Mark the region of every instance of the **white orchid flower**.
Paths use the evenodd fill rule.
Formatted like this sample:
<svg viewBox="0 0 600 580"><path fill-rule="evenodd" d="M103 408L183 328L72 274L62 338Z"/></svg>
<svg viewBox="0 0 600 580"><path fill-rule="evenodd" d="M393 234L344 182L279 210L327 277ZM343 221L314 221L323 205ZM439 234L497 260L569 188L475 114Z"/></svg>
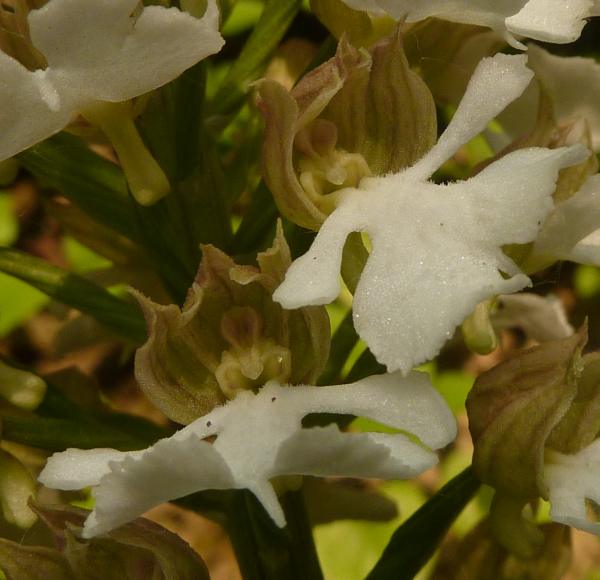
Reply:
<svg viewBox="0 0 600 580"><path fill-rule="evenodd" d="M415 22L430 17L434 17L450 21L484 26L497 30L514 48L525 49L517 37L526 37L553 43L569 43L575 41L580 35L588 17L600 15L600 2L596 0L574 0L567 2L556 0L342 0L351 8L376 14L387 14L396 19L405 18L407 22Z"/></svg>
<svg viewBox="0 0 600 580"><path fill-rule="evenodd" d="M553 205L551 197L560 169L579 163L590 154L582 145L552 150L544 148L523 149L506 155L466 181L441 185L428 181L432 174L464 144L483 130L488 123L526 88L534 74L525 66L526 56L497 55L480 63L452 120L436 145L415 165L397 174L362 180L359 186L338 192L341 201L322 226L309 251L293 263L284 282L274 293L274 299L287 308L332 302L340 291L339 273L345 239L353 231L367 232L372 241L372 250L355 292L353 306L355 327L379 361L391 371L399 369L406 373L415 365L434 357L456 328L482 300L500 294L512 293L530 285L530 281L501 250L501 245L532 242Z"/></svg>
<svg viewBox="0 0 600 580"><path fill-rule="evenodd" d="M550 516L554 521L595 534L600 535L600 523L591 521L588 516L587 499L600 505L600 438L595 441L574 455L561 454L555 451L546 451L547 455L544 468L544 483L547 488L551 507Z"/></svg>
<svg viewBox="0 0 600 580"><path fill-rule="evenodd" d="M283 387L274 382L267 383L256 395L249 391L243 392L225 405L198 419L172 436L143 451L124 452L108 449L81 450L72 449L53 455L38 479L48 487L69 490L92 486L96 504L85 525L84 536L91 537L118 527L163 502L206 489L248 489L254 493L279 527L285 526L285 517L269 479L282 475L338 476L397 479L413 477L436 463L438 457L430 450L441 448L454 439L456 427L453 415L423 373L413 373L405 378L397 374L373 376L349 385L322 387L301 386ZM301 420L308 414L330 412L363 416L412 434L419 439L420 444L403 434L365 433L342 433L335 424L322 428L302 428ZM204 439L217 436L212 445Z"/></svg>
<svg viewBox="0 0 600 580"><path fill-rule="evenodd" d="M177 9L151 6L135 12L140 0L50 0L44 7L30 12L28 19L32 44L46 57L47 69L31 71L7 54L0 52L0 129L0 161L8 158L61 130L79 114L89 113L91 119L98 115L98 104L126 101L168 83L197 62L221 49L223 40L218 31L219 15L215 0L209 0L204 16L200 20Z"/></svg>

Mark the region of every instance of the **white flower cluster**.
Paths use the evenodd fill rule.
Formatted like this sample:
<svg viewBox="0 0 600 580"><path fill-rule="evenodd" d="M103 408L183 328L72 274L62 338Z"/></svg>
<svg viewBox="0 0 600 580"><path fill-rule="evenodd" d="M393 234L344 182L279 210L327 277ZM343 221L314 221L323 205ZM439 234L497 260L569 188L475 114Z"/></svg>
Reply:
<svg viewBox="0 0 600 580"><path fill-rule="evenodd" d="M431 359L480 301L531 286L531 281L502 250L503 245L533 243L539 254L600 265L600 177L591 177L574 197L555 206L552 197L560 170L583 162L590 153L584 146L519 149L500 158L466 181L440 185L430 180L435 171L525 92L534 75L524 55L487 57L478 66L452 120L436 144L418 163L400 173L363 179L359 186L339 193L340 203L322 226L310 250L293 264L274 298L287 308L329 303L337 297L343 246L349 232L367 232L373 247L354 296L354 320L357 331L389 373L347 385L326 387L265 385L256 395L247 392L144 451L70 450L52 456L39 480L59 490L93 486L96 506L85 527L87 537L108 531L162 502L205 489L249 488L280 527L286 522L269 479L290 474L395 478L412 477L437 462L433 451L451 442L456 429L453 417L424 374L410 372L415 365ZM29 16L32 43L47 58L47 69L32 71L0 52L0 127L0 159L7 158L65 127L76 114L102 101L121 102L165 84L221 46L215 0L211 0L201 20L173 8L149 7L132 16L138 0L52 0ZM518 38L527 37L552 42L569 42L578 37L587 17L600 13L598 1L500 0L467 3L461 0L345 0L350 7L414 21L431 16L490 27L501 32L514 47L525 48ZM417 436L419 444L403 435L341 433L337 427L304 429L300 422L305 415L320 412L345 413L368 417ZM547 472L560 520L578 524L583 515L564 516L569 507L560 494L570 471L591 460L583 453ZM598 97L598 68L590 85ZM568 90L558 79L554 84L557 92ZM598 108L589 121L597 129ZM547 75L573 74L563 68ZM586 494L588 479L582 480L582 494Z"/></svg>

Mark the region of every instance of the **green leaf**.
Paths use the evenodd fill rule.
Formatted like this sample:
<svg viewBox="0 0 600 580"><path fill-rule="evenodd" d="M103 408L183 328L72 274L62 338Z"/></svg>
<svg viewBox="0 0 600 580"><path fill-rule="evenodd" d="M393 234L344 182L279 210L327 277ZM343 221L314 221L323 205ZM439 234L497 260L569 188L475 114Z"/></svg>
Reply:
<svg viewBox="0 0 600 580"><path fill-rule="evenodd" d="M258 249L266 248L269 242L273 237L277 219L279 214L271 193L265 183L262 180L252 195L250 205L244 216L242 221L235 234L233 242L233 247L236 254L240 255L249 254Z"/></svg>
<svg viewBox="0 0 600 580"><path fill-rule="evenodd" d="M264 4L262 0L238 0L234 5L230 14L223 26L221 32L225 37L238 35L252 28L258 21L263 10Z"/></svg>
<svg viewBox="0 0 600 580"><path fill-rule="evenodd" d="M443 487L394 533L378 562L368 576L366 580L411 580L432 556L452 523L477 491L481 483L473 475L471 468L467 468Z"/></svg>
<svg viewBox="0 0 600 580"><path fill-rule="evenodd" d="M19 280L11 276L0 273L0 337L6 336L21 324L45 306L48 301L47 296L38 290Z"/></svg>
<svg viewBox="0 0 600 580"><path fill-rule="evenodd" d="M345 379L345 382L355 382L373 374L381 374L386 372L385 366L379 363L375 358L371 351L367 349L361 355L353 366Z"/></svg>
<svg viewBox="0 0 600 580"><path fill-rule="evenodd" d="M273 52L277 47L301 6L301 0L270 0L266 4L259 20L241 52L233 64L211 103L210 114L223 115L232 112L244 98L251 83L259 77Z"/></svg>
<svg viewBox="0 0 600 580"><path fill-rule="evenodd" d="M112 448L120 450L135 450L145 448L149 442L129 435L123 431L111 428L99 422L89 422L50 418L2 416L2 435L5 440L53 451L62 451L72 447L84 449L103 448Z"/></svg>
<svg viewBox="0 0 600 580"><path fill-rule="evenodd" d="M345 362L355 346L358 340L358 336L354 328L353 320L351 311L349 311L332 337L330 355L325 369L319 379L319 384L326 385L335 384L339 379Z"/></svg>
<svg viewBox="0 0 600 580"><path fill-rule="evenodd" d="M214 144L204 130L203 114L206 85L206 63L200 63L187 71L179 78L156 93L139 119L138 124L151 151L167 175L171 184L172 193L153 207L138 208L139 225L144 239L144 245L155 258L164 282L178 302L182 301L193 278L200 260L200 244L210 243L225 249L231 240L231 226L226 203L226 187Z"/></svg>
<svg viewBox="0 0 600 580"><path fill-rule="evenodd" d="M13 201L10 193L0 192L0 245L11 245L16 241L19 231L19 225L13 206Z"/></svg>
<svg viewBox="0 0 600 580"><path fill-rule="evenodd" d="M90 315L117 334L136 343L144 342L146 335L145 323L142 315L137 306L115 297L103 288L79 276L20 251L0 247L0 270L30 284L56 300Z"/></svg>
<svg viewBox="0 0 600 580"><path fill-rule="evenodd" d="M60 133L19 154L19 159L23 166L41 181L43 185L56 189L95 220L134 240L138 239L133 199L129 196L126 181L122 171L117 165L101 157L89 149L83 140L66 133Z"/></svg>

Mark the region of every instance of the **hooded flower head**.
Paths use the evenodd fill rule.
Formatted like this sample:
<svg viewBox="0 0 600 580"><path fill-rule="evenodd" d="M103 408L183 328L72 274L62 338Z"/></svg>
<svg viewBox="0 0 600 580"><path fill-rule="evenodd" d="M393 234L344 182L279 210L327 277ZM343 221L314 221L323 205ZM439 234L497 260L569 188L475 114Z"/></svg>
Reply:
<svg viewBox="0 0 600 580"><path fill-rule="evenodd" d="M545 148L524 149L506 155L466 181L440 185L429 180L433 173L463 145L483 130L488 123L526 88L534 74L525 66L526 56L497 55L483 60L477 68L453 119L434 147L413 166L401 172L381 177L363 179L357 188L349 188L337 193L340 200L337 207L324 223L309 251L293 263L273 297L287 308L331 302L340 292L339 275L343 247L347 236L354 231L366 232L371 239L372 249L355 292L353 306L355 327L377 358L391 371L399 369L406 373L415 365L432 358L479 302L494 295L514 292L529 285L530 281L500 249L505 244L523 244L533 240L540 226L552 208L552 197L559 170L583 161L589 154L584 146L573 146L552 150Z"/></svg>
<svg viewBox="0 0 600 580"><path fill-rule="evenodd" d="M501 33L512 46L522 49L526 47L518 41L518 37L528 37L546 42L561 43L569 43L575 41L580 35L587 18L600 14L600 3L596 0L575 0L568 3L554 0L480 0L468 2L461 0L344 0L347 5L357 10L363 10L378 14L386 14L397 19L405 18L409 22L415 22L431 17L457 22L487 26Z"/></svg>
<svg viewBox="0 0 600 580"><path fill-rule="evenodd" d="M547 342L514 355L478 378L467 400L469 424L475 447L473 464L479 479L497 489L491 512L492 525L498 538L505 546L523 555L532 555L542 538L533 524L522 517L523 506L541 496L550 501L552 520L600 535L600 525L588 516L586 501L600 502L598 491L600 480L600 353L580 355L588 337L585 324L577 333L563 339Z"/></svg>
<svg viewBox="0 0 600 580"><path fill-rule="evenodd" d="M330 327L327 313L324 307L310 307L291 312L272 301L272 292L281 282L291 262L290 251L279 223L272 247L257 256L257 267L237 265L233 259L213 246L203 246L203 257L195 280L181 309L175 304L159 305L136 293L148 323L148 341L137 351L135 369L137 379L148 398L171 419L184 424L191 422L244 389L255 390L272 379L285 384L304 384L314 382L322 372L329 354Z"/></svg>
<svg viewBox="0 0 600 580"><path fill-rule="evenodd" d="M454 418L441 397L429 383L424 373L414 373L405 378L395 374L373 376L349 385L321 387L304 386L284 387L274 382L268 383L258 393L242 392L233 400L200 418L175 434L142 451L122 452L110 449L79 450L73 449L53 455L39 478L48 487L69 490L92 486L97 505L86 521L83 535L88 538L103 533L131 520L160 503L206 489L248 489L254 493L279 527L285 526L285 517L269 479L282 475L369 477L392 479L412 477L438 462L432 450L443 447L454 438L456 430ZM363 416L414 435L419 441L400 433L342 433L335 424L322 428L302 428L302 418L309 414L331 412ZM207 437L217 437L212 444L206 441Z"/></svg>

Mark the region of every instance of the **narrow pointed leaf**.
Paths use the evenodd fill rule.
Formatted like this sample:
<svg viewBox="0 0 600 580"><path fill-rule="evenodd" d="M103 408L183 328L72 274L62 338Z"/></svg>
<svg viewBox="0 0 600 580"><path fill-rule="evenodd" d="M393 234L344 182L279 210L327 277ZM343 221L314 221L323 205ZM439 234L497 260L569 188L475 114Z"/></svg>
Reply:
<svg viewBox="0 0 600 580"><path fill-rule="evenodd" d="M138 239L133 201L128 194L127 184L123 173L119 167L90 150L82 140L66 133L60 133L21 153L18 158L24 167L40 180L43 185L56 189L95 220L108 226L131 239Z"/></svg>
<svg viewBox="0 0 600 580"><path fill-rule="evenodd" d="M435 552L450 526L471 499L480 486L479 482L474 476L471 469L467 468L443 487L423 506L401 526L396 530L378 562L369 574L366 580L388 580L392 578L396 580L412 579Z"/></svg>
<svg viewBox="0 0 600 580"><path fill-rule="evenodd" d="M103 288L79 276L20 251L0 247L0 271L23 280L56 300L92 316L115 333L136 343L143 342L146 335L144 319L137 307L114 296Z"/></svg>

